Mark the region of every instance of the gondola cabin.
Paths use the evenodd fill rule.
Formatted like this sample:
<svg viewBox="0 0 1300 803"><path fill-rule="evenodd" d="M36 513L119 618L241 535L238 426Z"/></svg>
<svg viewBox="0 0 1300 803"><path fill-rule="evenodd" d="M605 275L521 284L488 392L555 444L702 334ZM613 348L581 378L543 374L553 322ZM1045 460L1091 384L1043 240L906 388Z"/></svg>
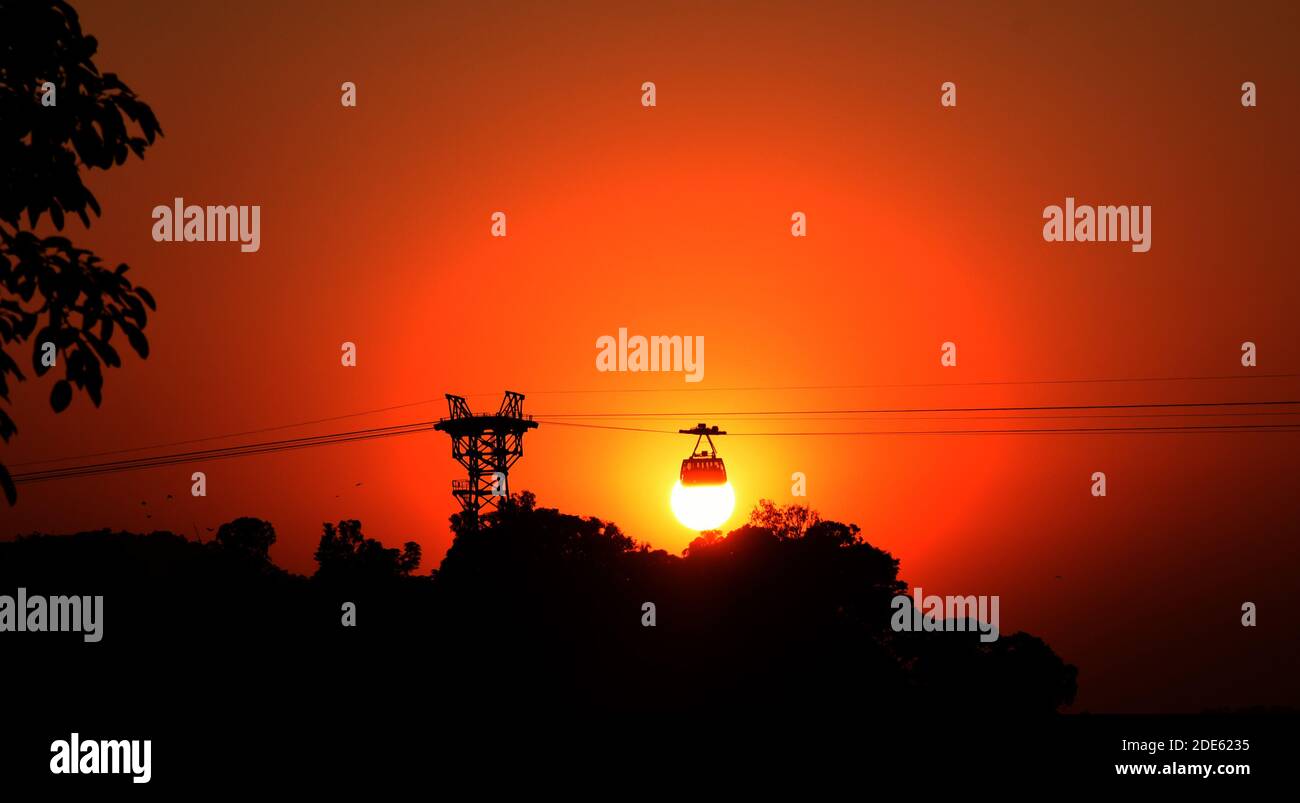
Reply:
<svg viewBox="0 0 1300 803"><path fill-rule="evenodd" d="M728 481L724 463L719 457L693 456L683 460L679 477L684 486L724 484Z"/></svg>
<svg viewBox="0 0 1300 803"><path fill-rule="evenodd" d="M727 434L716 426L710 427L702 423L689 430L678 430L683 434L697 434L697 440L691 456L682 461L679 477L682 486L722 485L728 482L724 461L718 455L711 436ZM700 450L700 446L706 439L710 449Z"/></svg>

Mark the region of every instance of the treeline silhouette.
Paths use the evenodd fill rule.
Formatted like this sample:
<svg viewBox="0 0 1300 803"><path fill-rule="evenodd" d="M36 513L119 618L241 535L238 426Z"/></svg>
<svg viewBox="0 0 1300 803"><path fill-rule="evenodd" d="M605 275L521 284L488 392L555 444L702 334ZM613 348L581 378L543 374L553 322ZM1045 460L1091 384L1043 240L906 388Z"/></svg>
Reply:
<svg viewBox="0 0 1300 803"><path fill-rule="evenodd" d="M544 508L527 492L507 500L476 529L461 515L452 516L454 541L438 570L420 576L418 544L393 549L365 536L357 520L324 525L311 578L276 567L268 555L277 535L269 522L244 517L223 525L207 544L172 533L87 532L64 536L30 535L0 545L0 594L105 595L102 642L87 644L76 634L5 633L4 641L23 657L23 676L52 684L78 683L92 676L105 704L136 705L184 700L188 714L257 710L261 717L388 710L446 719L529 713L565 716L686 713L819 715L860 721L865 714L1049 714L1074 700L1077 673L1037 637L1017 632L983 644L975 632L895 633L889 627L891 597L906 591L893 556L868 544L855 525L822 520L808 508L760 503L748 524L726 534L706 533L678 557L636 542L611 523ZM356 605L355 627L342 625L346 602ZM646 626L645 602L654 604L654 626Z"/></svg>

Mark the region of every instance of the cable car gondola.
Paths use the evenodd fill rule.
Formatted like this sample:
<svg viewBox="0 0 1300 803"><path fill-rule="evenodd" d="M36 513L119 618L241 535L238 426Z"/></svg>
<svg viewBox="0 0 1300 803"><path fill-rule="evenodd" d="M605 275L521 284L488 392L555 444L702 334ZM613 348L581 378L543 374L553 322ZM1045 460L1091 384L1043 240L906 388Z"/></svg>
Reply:
<svg viewBox="0 0 1300 803"><path fill-rule="evenodd" d="M722 485L728 482L724 461L717 455L716 447L711 439L711 435L726 435L717 426L709 427L701 422L695 428L678 431L683 434L694 434L698 436L692 455L682 461L679 478L683 486ZM709 449L701 451L699 446L707 439Z"/></svg>
<svg viewBox="0 0 1300 803"><path fill-rule="evenodd" d="M708 531L718 528L730 518L735 506L735 493L728 479L724 463L717 453L711 436L727 434L716 426L710 427L703 423L680 433L698 435L692 455L682 461L678 480L674 485L670 498L672 510L682 524L697 531ZM701 451L701 444L707 440L708 448Z"/></svg>

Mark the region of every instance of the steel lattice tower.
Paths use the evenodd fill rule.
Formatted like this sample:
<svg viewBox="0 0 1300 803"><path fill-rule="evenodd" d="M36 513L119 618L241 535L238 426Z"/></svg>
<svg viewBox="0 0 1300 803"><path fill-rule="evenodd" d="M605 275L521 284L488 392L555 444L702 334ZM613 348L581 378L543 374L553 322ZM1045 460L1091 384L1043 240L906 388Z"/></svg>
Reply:
<svg viewBox="0 0 1300 803"><path fill-rule="evenodd" d="M500 499L508 496L508 470L523 454L523 437L527 430L536 428L539 424L522 413L523 394L507 391L496 414L474 414L469 408L464 397L446 394L450 416L440 420L434 428L450 435L452 439L452 456L467 470L468 480L453 480L452 493L476 526L483 508L496 507Z"/></svg>

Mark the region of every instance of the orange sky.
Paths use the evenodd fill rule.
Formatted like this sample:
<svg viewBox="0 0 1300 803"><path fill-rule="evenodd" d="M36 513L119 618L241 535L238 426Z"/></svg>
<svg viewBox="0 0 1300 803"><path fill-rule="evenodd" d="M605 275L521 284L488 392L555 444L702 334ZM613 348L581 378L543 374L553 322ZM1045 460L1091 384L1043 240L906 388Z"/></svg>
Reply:
<svg viewBox="0 0 1300 803"><path fill-rule="evenodd" d="M443 392L470 393L474 407L495 410L503 388L522 390L530 413L660 412L684 414L631 426L675 429L706 420L736 432L819 428L809 421L758 422L694 412L1298 398L1296 379L1143 384L982 386L759 392L716 388L1241 374L1239 343L1258 342L1261 374L1300 371L1293 233L1300 87L1292 55L1300 14L1294 6L1225 11L1208 4L1086 4L1070 10L1036 4L683 4L615 9L609 4L313 3L308 15L267 3L80 2L83 26L100 39L99 67L116 72L156 111L166 135L144 158L87 180L105 210L89 232L71 224L73 241L131 269L160 304L147 329L153 355L108 373L102 409L81 397L60 417L47 410L48 383L32 380L16 389L17 438L1 453L9 464L269 427L435 398L437 403L243 439L258 440L440 417ZM726 437L718 443L739 495L735 527L760 496L791 503L791 472L807 473L810 504L900 557L904 579L934 593L1001 594L1002 629L1034 632L1080 668L1080 710L1183 710L1274 702L1295 703L1298 435L1253 433L1131 436ZM449 544L450 480L459 476L446 436L429 435L23 487L18 507L0 512L0 535L103 527L200 531L243 514L274 521L279 564L308 572L322 521L359 517L372 538L423 543L429 569ZM511 483L551 507L614 520L632 536L677 553L694 537L670 517L667 495L691 438L543 425L529 436ZM1042 209L1070 195L1084 203L1152 205L1152 249L1043 242ZM150 210L179 196L198 204L261 204L261 248L152 242ZM704 335L705 382L689 386L680 375L596 373L595 340L622 327L643 335ZM190 471L208 472L209 496L189 497ZM1259 628L1238 625L1243 600L1260 605ZM959 367L940 368L939 345L958 343ZM957 82L958 108L939 107L941 82ZM490 214L508 213L509 237L489 237ZM1259 108L1239 105L1242 81L1259 85ZM1089 476L1108 472L1109 497L1092 499ZM790 214L808 214L808 238L790 237ZM341 82L358 84L358 108L340 106ZM358 367L340 366L341 342L358 344ZM658 106L641 107L641 82L657 82ZM824 428L880 429L887 421L852 421Z"/></svg>

